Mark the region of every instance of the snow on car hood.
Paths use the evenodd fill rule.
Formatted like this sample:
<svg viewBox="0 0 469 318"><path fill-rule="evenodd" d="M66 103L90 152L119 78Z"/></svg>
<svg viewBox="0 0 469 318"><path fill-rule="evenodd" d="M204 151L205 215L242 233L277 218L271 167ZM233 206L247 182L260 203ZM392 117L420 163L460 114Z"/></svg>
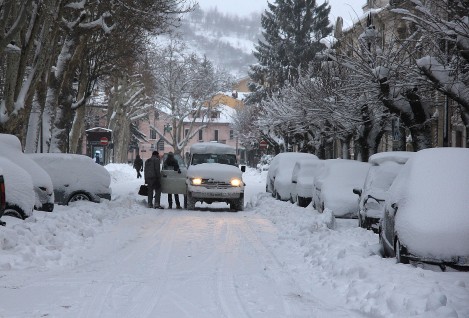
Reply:
<svg viewBox="0 0 469 318"><path fill-rule="evenodd" d="M90 157L83 155L55 153L46 153L44 154L28 154L29 157L39 164L42 168L48 172L51 177L54 187L59 188L68 192L72 192L76 190L86 190L91 193L111 193L110 187L111 179L109 172L102 166L95 163Z"/></svg>
<svg viewBox="0 0 469 318"><path fill-rule="evenodd" d="M187 177L193 178L197 177L206 178L211 178L215 181L228 181L232 178L236 177L242 180L242 171L237 167L229 165L224 164L212 163L205 163L203 164L193 165L189 166L187 173Z"/></svg>

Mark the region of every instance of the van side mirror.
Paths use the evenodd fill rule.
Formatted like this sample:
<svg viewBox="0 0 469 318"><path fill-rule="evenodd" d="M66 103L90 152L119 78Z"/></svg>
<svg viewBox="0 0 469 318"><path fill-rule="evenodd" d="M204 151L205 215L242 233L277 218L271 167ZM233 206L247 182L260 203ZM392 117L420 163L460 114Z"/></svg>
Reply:
<svg viewBox="0 0 469 318"><path fill-rule="evenodd" d="M246 170L246 166L244 165L241 166L241 171L244 173Z"/></svg>
<svg viewBox="0 0 469 318"><path fill-rule="evenodd" d="M362 190L357 188L354 188L353 191L353 193L359 195L357 196L361 196L362 192Z"/></svg>

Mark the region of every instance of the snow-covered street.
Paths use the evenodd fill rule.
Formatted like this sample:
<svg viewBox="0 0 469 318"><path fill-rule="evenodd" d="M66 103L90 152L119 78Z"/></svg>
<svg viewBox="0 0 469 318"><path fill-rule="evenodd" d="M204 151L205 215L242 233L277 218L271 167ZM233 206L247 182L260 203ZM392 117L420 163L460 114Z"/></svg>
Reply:
<svg viewBox="0 0 469 318"><path fill-rule="evenodd" d="M378 235L357 227L357 220L333 220L329 213L319 214L310 207L304 208L276 200L265 192L265 175L251 169L244 174L246 189L245 211L232 213L226 204L204 205L196 211L147 209L146 198L136 194L142 179L136 179L132 166L112 164L106 167L112 175L113 199L100 204L81 202L68 206L56 206L53 213L37 212L25 222L4 216L7 226L0 229L0 317L216 317L425 317L469 317L469 273L440 271L434 268L421 268L410 265L396 264L395 259L384 259L379 255ZM167 207L167 198L163 193L161 203Z"/></svg>

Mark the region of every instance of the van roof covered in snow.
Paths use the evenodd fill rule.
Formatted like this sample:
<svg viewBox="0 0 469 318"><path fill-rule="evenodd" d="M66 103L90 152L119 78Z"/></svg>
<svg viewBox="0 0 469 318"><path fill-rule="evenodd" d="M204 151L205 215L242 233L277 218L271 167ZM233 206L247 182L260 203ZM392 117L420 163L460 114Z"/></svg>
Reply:
<svg viewBox="0 0 469 318"><path fill-rule="evenodd" d="M202 143L197 143L192 145L190 148L190 153L193 154L195 153L200 154L236 154L236 150L234 147L224 144L218 143L204 142L200 142Z"/></svg>

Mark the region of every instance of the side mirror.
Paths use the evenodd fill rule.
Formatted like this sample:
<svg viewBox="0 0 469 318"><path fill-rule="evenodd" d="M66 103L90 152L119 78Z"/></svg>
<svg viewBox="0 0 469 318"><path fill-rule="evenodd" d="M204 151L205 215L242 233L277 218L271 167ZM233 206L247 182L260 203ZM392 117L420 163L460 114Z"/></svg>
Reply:
<svg viewBox="0 0 469 318"><path fill-rule="evenodd" d="M246 170L246 166L244 165L241 166L241 171L244 173Z"/></svg>
<svg viewBox="0 0 469 318"><path fill-rule="evenodd" d="M362 190L357 188L354 188L353 191L353 193L359 195L357 196L361 196L362 192Z"/></svg>
<svg viewBox="0 0 469 318"><path fill-rule="evenodd" d="M292 181L293 184L297 184L297 181L293 180Z"/></svg>

